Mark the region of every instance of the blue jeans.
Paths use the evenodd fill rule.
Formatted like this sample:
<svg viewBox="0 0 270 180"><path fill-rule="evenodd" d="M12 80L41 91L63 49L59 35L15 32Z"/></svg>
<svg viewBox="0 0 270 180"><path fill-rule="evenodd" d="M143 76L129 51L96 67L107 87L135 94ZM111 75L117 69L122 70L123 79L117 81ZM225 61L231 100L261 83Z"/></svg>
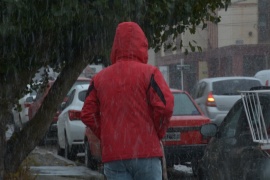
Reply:
<svg viewBox="0 0 270 180"><path fill-rule="evenodd" d="M162 173L161 160L158 158L140 158L142 159L137 159L123 160L115 161L104 163L104 173L107 179L108 180L162 180Z"/></svg>

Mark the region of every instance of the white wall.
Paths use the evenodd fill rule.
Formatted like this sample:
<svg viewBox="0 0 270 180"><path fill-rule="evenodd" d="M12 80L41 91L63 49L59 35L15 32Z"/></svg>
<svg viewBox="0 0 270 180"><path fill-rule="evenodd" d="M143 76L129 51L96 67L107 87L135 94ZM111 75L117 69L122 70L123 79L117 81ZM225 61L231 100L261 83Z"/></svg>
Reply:
<svg viewBox="0 0 270 180"><path fill-rule="evenodd" d="M202 30L202 26L198 26L196 29L196 33L195 34L191 34L188 30L184 33L182 35L183 46L182 50L183 53L185 49L188 49L189 52L191 52L191 49L189 47L189 42L190 42L195 46L199 46L201 47L203 51L207 49L208 42L208 38L207 29ZM197 44L195 44L192 42L193 40L197 42Z"/></svg>
<svg viewBox="0 0 270 180"><path fill-rule="evenodd" d="M154 67L156 63L155 62L155 53L153 49L149 49L148 52L148 64L154 65Z"/></svg>
<svg viewBox="0 0 270 180"><path fill-rule="evenodd" d="M223 9L218 12L218 15L221 16L221 21L218 25L218 47L220 47L238 44L258 44L258 33L257 29L258 15L258 7L257 0L232 0L232 5L228 7L227 12Z"/></svg>

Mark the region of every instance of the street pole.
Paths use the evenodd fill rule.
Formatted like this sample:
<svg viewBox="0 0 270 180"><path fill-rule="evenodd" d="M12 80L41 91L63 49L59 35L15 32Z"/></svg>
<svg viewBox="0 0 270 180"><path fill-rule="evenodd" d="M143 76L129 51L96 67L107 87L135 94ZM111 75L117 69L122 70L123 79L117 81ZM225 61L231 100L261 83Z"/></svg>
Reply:
<svg viewBox="0 0 270 180"><path fill-rule="evenodd" d="M181 87L183 91L184 89L184 85L183 80L184 82L183 75L183 68L181 68ZM184 59L180 59L181 65L182 67L184 64Z"/></svg>

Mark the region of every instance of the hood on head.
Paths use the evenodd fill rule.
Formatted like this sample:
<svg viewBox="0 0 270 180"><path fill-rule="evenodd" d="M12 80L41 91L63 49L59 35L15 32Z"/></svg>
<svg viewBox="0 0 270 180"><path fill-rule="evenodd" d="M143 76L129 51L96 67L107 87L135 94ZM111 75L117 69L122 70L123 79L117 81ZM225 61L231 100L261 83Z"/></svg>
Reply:
<svg viewBox="0 0 270 180"><path fill-rule="evenodd" d="M110 57L111 59L112 64L116 63L116 61L121 60L133 60L141 62L146 64L148 60L148 42L146 37L144 33L138 24L133 22L123 22L118 25L116 31L112 48Z"/></svg>

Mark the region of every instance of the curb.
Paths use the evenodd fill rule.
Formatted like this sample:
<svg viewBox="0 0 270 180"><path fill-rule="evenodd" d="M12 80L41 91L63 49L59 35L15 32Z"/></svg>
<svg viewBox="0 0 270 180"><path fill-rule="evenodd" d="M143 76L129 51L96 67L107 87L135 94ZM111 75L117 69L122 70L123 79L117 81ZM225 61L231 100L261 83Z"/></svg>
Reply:
<svg viewBox="0 0 270 180"><path fill-rule="evenodd" d="M66 179L64 180L73 179L86 179L105 180L105 176L97 172L83 166L69 166L65 167L61 166L38 166L32 167L34 166L30 167L30 170L35 177L36 175L36 180L48 180L50 179L57 180Z"/></svg>

